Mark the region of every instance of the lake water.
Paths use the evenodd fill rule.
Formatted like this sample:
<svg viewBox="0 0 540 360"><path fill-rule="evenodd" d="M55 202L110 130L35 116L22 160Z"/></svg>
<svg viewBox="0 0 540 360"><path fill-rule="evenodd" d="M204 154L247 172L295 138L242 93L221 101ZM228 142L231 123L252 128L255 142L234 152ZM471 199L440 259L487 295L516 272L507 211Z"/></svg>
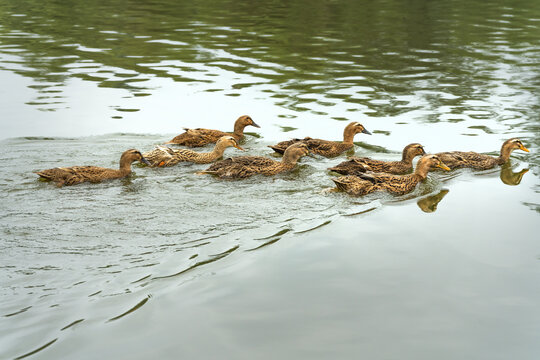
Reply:
<svg viewBox="0 0 540 360"><path fill-rule="evenodd" d="M95 1L81 2L0 0L0 190L3 195L0 207L0 358L69 358L252 359L537 359L540 352L540 237L540 1L528 1L303 1ZM504 139L519 136L531 153L515 151L507 165L487 171L459 170L433 174L413 192L400 198L378 193L356 199L333 191L332 174L325 170L352 155L352 151L334 159L304 157L293 172L232 182L194 174L205 165L181 165L161 170L134 166L134 174L123 180L61 188L38 180L33 171L59 166L88 165L116 167L121 152L132 147L145 152L179 134L184 126L231 130L236 117L248 113L262 128L250 128L242 146L251 154L276 157L267 146L289 138L307 136L339 140L348 121L360 121L373 135L357 134L354 155L397 160L404 145L416 141L429 152L467 150L497 154ZM228 148L226 156L246 155Z"/></svg>

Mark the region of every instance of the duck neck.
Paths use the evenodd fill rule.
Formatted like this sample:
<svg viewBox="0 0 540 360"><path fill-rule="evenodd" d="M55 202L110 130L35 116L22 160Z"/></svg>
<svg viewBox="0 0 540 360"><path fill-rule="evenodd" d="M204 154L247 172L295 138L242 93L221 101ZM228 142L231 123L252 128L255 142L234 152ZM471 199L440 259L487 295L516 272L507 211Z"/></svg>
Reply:
<svg viewBox="0 0 540 360"><path fill-rule="evenodd" d="M284 155L281 161L281 166L285 168L294 168L298 160L298 158L290 155L291 154L284 154Z"/></svg>
<svg viewBox="0 0 540 360"><path fill-rule="evenodd" d="M227 147L223 144L218 143L210 153L208 153L211 157L217 159L223 156L224 152Z"/></svg>
<svg viewBox="0 0 540 360"><path fill-rule="evenodd" d="M407 151L409 149L404 149L403 153L402 154L402 159L401 161L406 164L411 165L413 160L415 156L415 155Z"/></svg>
<svg viewBox="0 0 540 360"><path fill-rule="evenodd" d="M429 171L430 170L428 165L423 163L419 163L416 168L413 174L413 175L421 180L427 179L426 178Z"/></svg>
<svg viewBox="0 0 540 360"><path fill-rule="evenodd" d="M119 172L123 175L128 175L130 172L131 174L131 165L133 161L132 161L129 159L122 158L120 159L120 163Z"/></svg>
<svg viewBox="0 0 540 360"><path fill-rule="evenodd" d="M243 137L243 135L244 129L247 125L241 121L237 121L234 126L233 136L238 139L244 138Z"/></svg>
<svg viewBox="0 0 540 360"><path fill-rule="evenodd" d="M348 145L352 145L353 144L353 140L356 133L353 129L346 128L344 131L343 136L343 143Z"/></svg>
<svg viewBox="0 0 540 360"><path fill-rule="evenodd" d="M501 148L500 155L497 159L498 164L502 164L506 163L509 160L511 152L513 151L513 149L505 143Z"/></svg>

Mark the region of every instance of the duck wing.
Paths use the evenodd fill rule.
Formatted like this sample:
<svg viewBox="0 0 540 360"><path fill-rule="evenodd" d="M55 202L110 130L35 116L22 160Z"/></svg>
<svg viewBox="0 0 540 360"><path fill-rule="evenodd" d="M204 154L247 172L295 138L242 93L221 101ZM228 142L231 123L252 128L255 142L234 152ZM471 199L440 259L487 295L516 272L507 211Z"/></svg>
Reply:
<svg viewBox="0 0 540 360"><path fill-rule="evenodd" d="M351 158L350 160L342 162L334 167L329 168L329 170L345 175L354 175L363 173L372 169L368 167L358 158Z"/></svg>
<svg viewBox="0 0 540 360"><path fill-rule="evenodd" d="M209 167L206 171L215 171L222 168L231 167L251 167L264 168L275 164L277 162L266 157L256 156L243 156L237 157L229 158L216 162Z"/></svg>
<svg viewBox="0 0 540 360"><path fill-rule="evenodd" d="M375 185L369 181L353 175L349 175L345 176L341 176L337 178L332 179L338 189L347 193L351 195L358 196L364 195L369 193L375 190Z"/></svg>
<svg viewBox="0 0 540 360"><path fill-rule="evenodd" d="M396 175L383 173L369 172L364 172L366 173L361 173L357 175L359 178L372 182L373 184L382 183L398 183L402 181L403 180L403 176Z"/></svg>
<svg viewBox="0 0 540 360"><path fill-rule="evenodd" d="M162 146L157 146L156 148L150 151L143 154L144 158L150 162L150 166L154 167L159 166L170 166L174 159L173 152L174 150L170 148Z"/></svg>
<svg viewBox="0 0 540 360"><path fill-rule="evenodd" d="M280 163L268 158L256 156L246 156L242 157L228 158L224 160L216 162L204 171L201 173L213 174L223 178L245 178L257 174L263 173L270 167L274 167Z"/></svg>
<svg viewBox="0 0 540 360"><path fill-rule="evenodd" d="M437 154L440 158L443 163L452 169L454 168L467 167L478 169L487 169L492 167L497 164L497 159L489 155L482 154L474 152L465 152L455 151L453 152L445 152Z"/></svg>
<svg viewBox="0 0 540 360"><path fill-rule="evenodd" d="M218 130L198 128L194 129L188 129L183 133L175 137L170 141L165 144L176 144L191 147L199 147L204 146L208 144L217 142L218 139L223 136L231 135L230 133L226 133Z"/></svg>
<svg viewBox="0 0 540 360"><path fill-rule="evenodd" d="M368 171L395 174L399 174L407 171L412 168L412 163L410 167L405 165L399 161L387 161L377 160L365 157L361 158L354 158L357 164L363 165Z"/></svg>

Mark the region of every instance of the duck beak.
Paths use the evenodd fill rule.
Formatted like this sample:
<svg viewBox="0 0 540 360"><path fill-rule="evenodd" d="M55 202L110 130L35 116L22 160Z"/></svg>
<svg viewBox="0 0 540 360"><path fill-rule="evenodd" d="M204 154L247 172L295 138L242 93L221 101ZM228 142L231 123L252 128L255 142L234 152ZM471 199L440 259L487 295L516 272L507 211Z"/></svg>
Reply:
<svg viewBox="0 0 540 360"><path fill-rule="evenodd" d="M364 128L362 131L362 133L369 135L372 135L372 133L366 129Z"/></svg>
<svg viewBox="0 0 540 360"><path fill-rule="evenodd" d="M421 155L425 155L426 153L423 147L419 148L421 149Z"/></svg>
<svg viewBox="0 0 540 360"><path fill-rule="evenodd" d="M252 120L252 124L251 125L257 128L259 128L261 127Z"/></svg>
<svg viewBox="0 0 540 360"><path fill-rule="evenodd" d="M234 146L234 147L242 151L246 151L246 150L237 144L236 144L232 146Z"/></svg>
<svg viewBox="0 0 540 360"><path fill-rule="evenodd" d="M141 156L141 159L138 161L141 162L148 166L151 166L151 163L145 158Z"/></svg>
<svg viewBox="0 0 540 360"><path fill-rule="evenodd" d="M531 152L521 144L519 144L519 149L526 152Z"/></svg>
<svg viewBox="0 0 540 360"><path fill-rule="evenodd" d="M441 168L446 171L450 171L451 169L443 163L441 162L437 165L436 166L440 168Z"/></svg>

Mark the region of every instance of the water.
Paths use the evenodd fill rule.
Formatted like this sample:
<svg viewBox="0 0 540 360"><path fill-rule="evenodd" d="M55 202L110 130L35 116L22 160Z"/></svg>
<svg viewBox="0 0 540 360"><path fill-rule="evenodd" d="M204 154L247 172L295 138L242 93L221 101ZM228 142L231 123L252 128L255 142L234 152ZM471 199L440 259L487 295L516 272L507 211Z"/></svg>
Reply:
<svg viewBox="0 0 540 360"><path fill-rule="evenodd" d="M0 187L2 191L0 257L0 358L149 358L215 358L221 356L240 359L311 358L418 358L535 359L539 351L540 311L538 224L540 204L540 143L539 130L540 6L537 2L387 1L274 1L269 3L144 1L95 1L74 5L59 1L0 1L0 104L1 108ZM129 147L145 151L177 135L184 126L231 130L235 118L248 113L262 128L250 128L243 144L250 154L274 156L266 146L295 136L340 139L345 124L359 120L374 136L356 135L356 155L396 160L407 143L421 142L428 152L471 150L496 154L505 138L519 137L532 153L514 152L509 165L486 171L461 170L433 174L411 194L399 197L378 194L357 198L329 191L333 184L326 169L345 159L303 158L295 171L269 178L256 177L241 181L222 181L194 173L206 166L187 164L165 169L134 168L134 175L124 180L62 188L38 180L33 171L59 166L82 165L117 166L120 154ZM241 155L236 149L227 149L226 156Z"/></svg>

